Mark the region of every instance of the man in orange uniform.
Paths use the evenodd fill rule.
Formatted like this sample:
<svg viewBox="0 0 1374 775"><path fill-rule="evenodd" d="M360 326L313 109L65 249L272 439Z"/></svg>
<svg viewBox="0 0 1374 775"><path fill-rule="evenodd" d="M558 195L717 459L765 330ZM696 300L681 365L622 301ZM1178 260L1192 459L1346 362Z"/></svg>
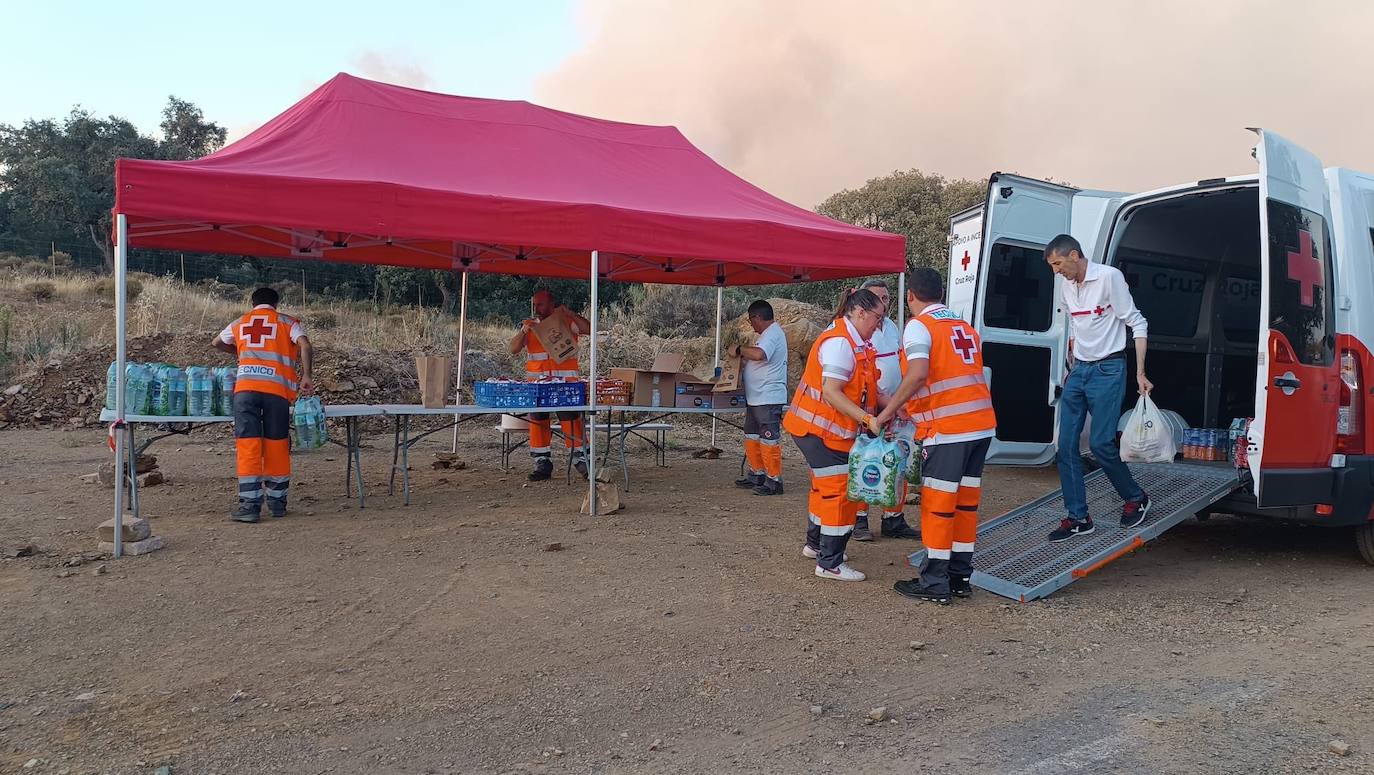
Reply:
<svg viewBox="0 0 1374 775"><path fill-rule="evenodd" d="M527 353L526 379L575 378L579 377L579 363L575 356L562 361L553 361L533 330L536 323L555 315L561 316L572 332L575 339L590 331L590 323L584 318L559 304L551 291L541 289L532 296L532 306L537 319L526 319L510 343L510 353L517 354L523 350ZM529 415L530 429L529 445L535 468L528 476L529 481L542 481L550 479L553 469L552 456L552 421L548 413L533 413ZM584 478L588 474L585 457L585 427L581 415L575 412L559 412L557 415L567 448L572 456L574 466Z"/></svg>
<svg viewBox="0 0 1374 775"><path fill-rule="evenodd" d="M944 292L942 277L935 269L924 268L911 272L907 298L912 310L921 310L907 325L903 338L906 372L889 405L879 416L880 423L889 420L904 406L916 422L922 447L921 532L927 552L919 577L893 585L898 593L919 600L948 604L952 596L969 597L983 466L996 426L990 393L984 377L980 338L970 325L941 303Z"/></svg>
<svg viewBox="0 0 1374 775"><path fill-rule="evenodd" d="M874 414L883 398L878 390L876 352L870 340L884 316L884 306L871 291L855 290L842 301L833 322L813 344L801 379L782 426L793 437L810 469L810 482L808 526L803 556L816 559L816 577L846 581L864 581L865 574L847 565L845 549L854 528L860 504L847 499L848 455L860 431L878 434L882 428Z"/></svg>
<svg viewBox="0 0 1374 775"><path fill-rule="evenodd" d="M269 513L276 518L285 517L291 469L290 448L290 408L299 393L312 394L312 347L299 321L277 311L279 296L275 289L263 287L254 291L251 297L252 309L222 331L212 344L217 349L238 356L238 366L233 398L239 502L231 517L235 521L253 523L259 521L265 492Z"/></svg>

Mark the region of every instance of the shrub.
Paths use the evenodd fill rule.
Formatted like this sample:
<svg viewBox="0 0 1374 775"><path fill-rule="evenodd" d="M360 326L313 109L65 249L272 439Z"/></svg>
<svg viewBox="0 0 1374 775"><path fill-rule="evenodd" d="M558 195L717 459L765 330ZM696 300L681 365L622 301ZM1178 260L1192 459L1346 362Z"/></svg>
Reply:
<svg viewBox="0 0 1374 775"><path fill-rule="evenodd" d="M321 330L331 330L337 327L338 323L338 319L335 313L329 310L325 310L311 313L306 320L310 327Z"/></svg>
<svg viewBox="0 0 1374 775"><path fill-rule="evenodd" d="M213 297L226 301L240 301L243 297L243 291L240 287L211 278L206 278L196 283L195 287Z"/></svg>
<svg viewBox="0 0 1374 775"><path fill-rule="evenodd" d="M44 281L26 283L21 289L24 294L36 301L43 302L51 299L55 296L56 290L53 283Z"/></svg>
<svg viewBox="0 0 1374 775"><path fill-rule="evenodd" d="M672 285L644 285L642 291L632 293L632 320L641 330L653 336L672 337L706 336L714 333L715 303L715 289L704 287ZM742 313L743 306L733 297L725 299L724 319L729 320Z"/></svg>
<svg viewBox="0 0 1374 775"><path fill-rule="evenodd" d="M113 302L116 290L116 282L114 278L101 278L95 282L92 288L92 295L98 299ZM129 302L135 300L143 292L143 283L136 279L130 278L126 280L126 293Z"/></svg>

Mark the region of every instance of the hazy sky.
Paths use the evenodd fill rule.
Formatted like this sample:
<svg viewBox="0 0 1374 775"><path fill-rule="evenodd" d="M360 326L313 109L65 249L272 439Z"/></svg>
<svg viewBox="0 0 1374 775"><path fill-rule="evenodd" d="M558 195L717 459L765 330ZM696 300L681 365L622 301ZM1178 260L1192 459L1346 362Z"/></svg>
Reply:
<svg viewBox="0 0 1374 775"><path fill-rule="evenodd" d="M1328 164L1374 170L1374 67L1366 61L1374 4L1360 0L1033 0L691 0L521 0L517 2L237 2L199 20L182 4L128 0L119 4L9 3L6 66L0 73L0 123L64 114L77 102L96 112L124 115L151 132L169 92L195 102L238 137L340 70L442 92L527 100L613 119L676 125L722 164L782 197L808 207L834 191L902 167L977 178L999 169L1070 181L1076 185L1136 191L1198 178L1252 172L1248 126L1267 126L1311 149Z"/></svg>

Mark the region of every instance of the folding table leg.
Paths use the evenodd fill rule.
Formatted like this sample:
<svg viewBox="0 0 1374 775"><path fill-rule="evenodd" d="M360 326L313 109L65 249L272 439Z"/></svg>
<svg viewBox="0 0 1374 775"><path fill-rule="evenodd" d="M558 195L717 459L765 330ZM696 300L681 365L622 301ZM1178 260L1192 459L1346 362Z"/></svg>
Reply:
<svg viewBox="0 0 1374 775"><path fill-rule="evenodd" d="M402 415L402 431L401 466L403 483L404 505L410 505L410 487L409 476L408 453L410 445L409 435L410 415Z"/></svg>
<svg viewBox="0 0 1374 775"><path fill-rule="evenodd" d="M136 448L133 423L126 423L127 437L126 449L128 457L128 470L129 504L133 517L138 518L141 513L139 498L139 490L137 484L137 465L138 453Z"/></svg>
<svg viewBox="0 0 1374 775"><path fill-rule="evenodd" d="M393 461L392 461L388 483L388 495L394 495L394 482L396 475L397 466L401 445L401 428L404 415L398 415L394 419Z"/></svg>

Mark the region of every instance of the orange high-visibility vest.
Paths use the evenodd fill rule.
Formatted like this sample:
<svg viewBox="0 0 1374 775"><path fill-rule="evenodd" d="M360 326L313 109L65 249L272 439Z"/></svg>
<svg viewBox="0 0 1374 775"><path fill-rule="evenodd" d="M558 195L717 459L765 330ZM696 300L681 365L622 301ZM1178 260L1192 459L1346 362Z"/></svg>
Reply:
<svg viewBox="0 0 1374 775"><path fill-rule="evenodd" d="M257 308L246 313L231 326L239 362L234 391L253 391L276 395L293 402L296 398L298 386L296 362L298 346L290 340L290 331L298 321L271 308Z"/></svg>
<svg viewBox="0 0 1374 775"><path fill-rule="evenodd" d="M562 378L575 378L579 376L579 363L576 356L560 361L553 361L536 334L532 331L526 334L526 375L527 379ZM576 343L581 337L574 332L573 339Z"/></svg>
<svg viewBox="0 0 1374 775"><path fill-rule="evenodd" d="M946 307L940 306L916 317L930 332L932 338L927 383L907 404L907 409L918 425L918 439L929 439L937 434L948 435L973 433L995 429L996 421L989 389L984 376L980 335L966 322ZM908 369L905 356L902 360L903 373Z"/></svg>
<svg viewBox="0 0 1374 775"><path fill-rule="evenodd" d="M828 340L842 338L853 348L856 364L854 372L843 390L843 394L870 414L874 411L878 394L876 352L871 346L856 341L849 333L849 327L845 320L839 319L819 336L811 348L805 368L788 411L783 419L783 428L794 436L811 435L819 437L831 448L844 451L851 447L859 431L859 423L845 415L824 400L822 391L823 369L819 355L820 348Z"/></svg>

